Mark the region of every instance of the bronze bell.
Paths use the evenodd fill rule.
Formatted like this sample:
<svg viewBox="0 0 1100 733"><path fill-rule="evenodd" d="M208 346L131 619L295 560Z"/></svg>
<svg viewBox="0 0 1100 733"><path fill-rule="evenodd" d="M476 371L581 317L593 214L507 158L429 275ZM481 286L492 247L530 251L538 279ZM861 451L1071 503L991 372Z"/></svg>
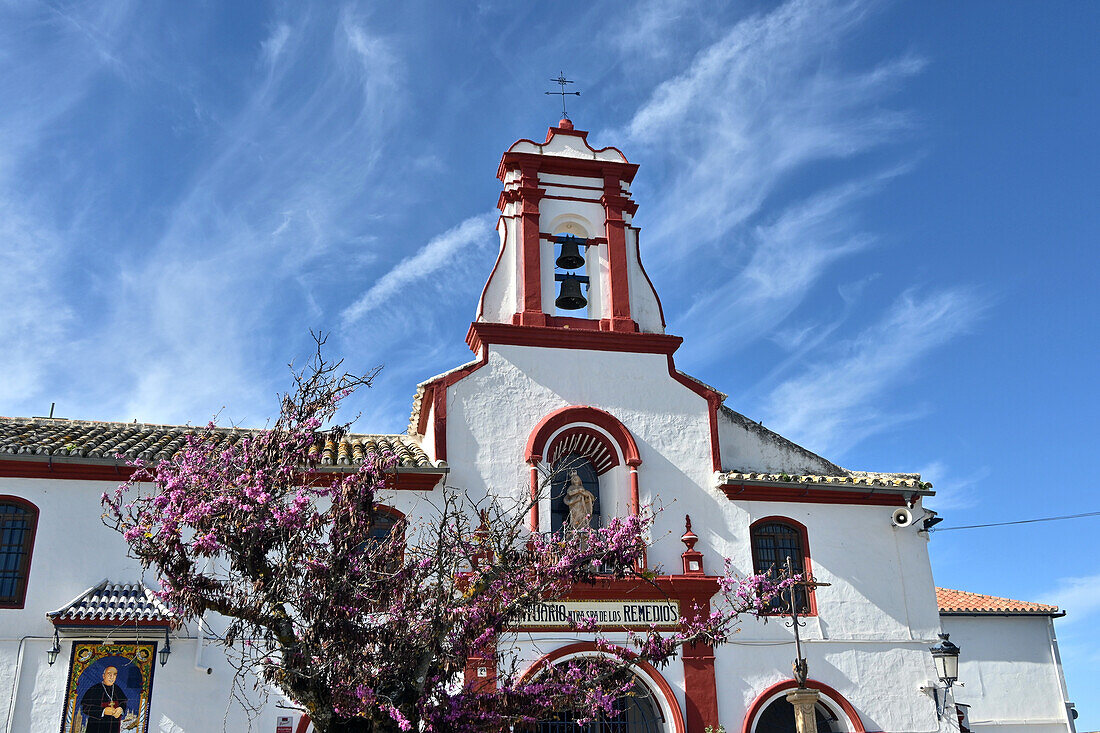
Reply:
<svg viewBox="0 0 1100 733"><path fill-rule="evenodd" d="M587 305L587 301L581 292L581 281L571 275L567 275L562 280L559 294L555 302L556 307L563 310L575 310L583 308Z"/></svg>
<svg viewBox="0 0 1100 733"><path fill-rule="evenodd" d="M571 236L563 238L560 254L554 263L558 268L566 270L576 270L583 266L585 262L584 256L580 254L578 240L574 237Z"/></svg>

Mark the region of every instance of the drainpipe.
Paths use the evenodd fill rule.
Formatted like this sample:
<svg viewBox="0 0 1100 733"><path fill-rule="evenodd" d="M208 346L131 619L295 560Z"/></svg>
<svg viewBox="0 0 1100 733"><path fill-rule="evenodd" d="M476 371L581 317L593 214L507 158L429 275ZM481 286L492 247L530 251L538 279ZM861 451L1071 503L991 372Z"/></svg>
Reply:
<svg viewBox="0 0 1100 733"><path fill-rule="evenodd" d="M5 727L6 733L12 733L16 701L19 690L21 672L25 651L26 641L31 639L40 640L45 640L52 639L52 637L41 637L33 635L28 635L20 638L17 655L17 661L14 673L11 696Z"/></svg>
<svg viewBox="0 0 1100 733"><path fill-rule="evenodd" d="M1047 616L1048 635L1050 643L1050 648L1060 688L1063 704L1063 711L1068 727L1069 733L1076 733L1075 723L1070 709L1070 705L1068 693L1054 629L1054 617ZM1061 615L1065 616L1064 611Z"/></svg>
<svg viewBox="0 0 1100 733"><path fill-rule="evenodd" d="M205 611L197 618L197 624L196 649L195 653L194 666L196 670L204 672L208 675L212 674L212 667L203 666L202 662L202 658L205 636Z"/></svg>

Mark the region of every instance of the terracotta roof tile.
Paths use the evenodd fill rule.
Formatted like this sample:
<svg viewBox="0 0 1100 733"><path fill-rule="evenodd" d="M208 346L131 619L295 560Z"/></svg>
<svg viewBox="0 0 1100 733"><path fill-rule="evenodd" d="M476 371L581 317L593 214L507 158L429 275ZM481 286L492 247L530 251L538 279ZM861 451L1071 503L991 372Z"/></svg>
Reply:
<svg viewBox="0 0 1100 733"><path fill-rule="evenodd" d="M185 446L187 437L199 429L192 426L180 426L74 420L58 418L22 418L0 417L0 459L6 455L55 457L71 459L154 461L171 457ZM343 438L338 446L331 442L316 449L321 465L336 466L351 466L390 451L398 458L397 468L430 468L435 467L415 437L406 435L371 435L351 434ZM217 428L219 444L231 445L241 438L256 431L247 429Z"/></svg>
<svg viewBox="0 0 1100 733"><path fill-rule="evenodd" d="M102 625L123 625L129 623L136 623L146 626L154 625L173 626L178 624L178 616L161 601L152 590L140 583L120 584L105 580L86 591L59 609L45 614L57 626Z"/></svg>
<svg viewBox="0 0 1100 733"><path fill-rule="evenodd" d="M938 605L941 613L980 614L1000 615L1009 614L1034 615L1061 615L1058 606L1015 600L976 593L936 587Z"/></svg>

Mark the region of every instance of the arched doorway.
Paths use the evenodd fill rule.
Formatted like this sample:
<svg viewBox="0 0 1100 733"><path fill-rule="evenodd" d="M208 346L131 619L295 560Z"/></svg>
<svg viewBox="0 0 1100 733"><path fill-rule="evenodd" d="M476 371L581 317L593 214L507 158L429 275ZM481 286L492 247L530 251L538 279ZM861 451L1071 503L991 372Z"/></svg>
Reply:
<svg viewBox="0 0 1100 733"><path fill-rule="evenodd" d="M792 678L775 684L763 691L749 707L741 728L741 733L795 733L793 708L786 698L786 694L798 685ZM815 709L819 733L865 733L865 728L856 710L844 696L826 684L811 679L807 681L806 686L819 692L819 699Z"/></svg>
<svg viewBox="0 0 1100 733"><path fill-rule="evenodd" d="M785 696L780 696L774 700L762 711L757 719L753 733L797 733L793 706L787 701ZM839 733L844 729L839 726L837 716L822 703L818 702L815 707L817 726L818 733Z"/></svg>
<svg viewBox="0 0 1100 733"><path fill-rule="evenodd" d="M635 660L631 668L636 684L634 694L625 696L616 702L621 714L580 727L575 721L583 715L565 711L538 723L532 730L543 733L685 733L686 729L682 712L670 685L656 668L644 661ZM559 647L537 660L521 675L521 679L530 679L547 666L559 664L577 657L603 654L590 642L578 642Z"/></svg>
<svg viewBox="0 0 1100 733"><path fill-rule="evenodd" d="M669 730L660 707L654 699L648 687L637 677L632 693L619 698L615 704L615 714L581 725L576 721L587 716L584 711L562 711L540 721L535 729L535 733L664 733Z"/></svg>

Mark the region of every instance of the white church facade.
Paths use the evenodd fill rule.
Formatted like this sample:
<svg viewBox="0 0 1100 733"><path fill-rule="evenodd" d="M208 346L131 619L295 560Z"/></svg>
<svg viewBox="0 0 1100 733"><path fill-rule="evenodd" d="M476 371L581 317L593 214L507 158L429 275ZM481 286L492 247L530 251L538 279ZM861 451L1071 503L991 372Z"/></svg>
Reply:
<svg viewBox="0 0 1100 733"><path fill-rule="evenodd" d="M565 454L585 461L582 479L597 499L595 522L660 506L646 565L657 572L659 590L620 580L581 589L561 602L562 608L605 610L611 634L655 621L675 624L675 610L709 602L727 557L738 574L761 572L790 556L795 569L828 584L798 596L802 650L809 663L808 687L816 691L819 731L930 733L974 729L1075 733L1052 625L1058 609L1026 603L1023 613L967 613L965 603L946 608L933 582L926 525L936 515L925 507L935 494L918 474L853 471L812 453L726 406L724 394L678 370L675 357L682 339L666 333L662 304L642 264L630 186L638 169L616 148L597 149L565 118L540 142L520 139L500 159L500 250L466 337L474 359L418 385L406 435L356 435L325 450L332 465L356 463L385 448L398 454L397 479L384 501L397 512L411 516L445 482L476 495L535 492L544 466ZM101 524L100 496L127 477L126 460L167 458L181 446L187 427L30 418L0 418L0 705L11 733L112 730L214 732L224 729L306 733L309 720L271 701L252 720L235 700L230 666L197 623L184 623L155 599L119 536ZM627 733L704 733L708 726L746 733L792 730L794 633L782 608L766 624L749 618L729 645L686 648L670 666L639 671L647 702L618 727L590 728ZM550 613L530 619L505 640L531 666L595 652ZM930 651L945 630L962 649L959 686L947 690ZM565 509L553 492L527 518L532 531L553 531L565 521ZM113 655L141 661L109 686L124 691L125 700L102 699ZM1021 660L992 653L1000 633L1020 638ZM469 660L469 681L496 677L481 660ZM1042 685L1019 684L1022 668Z"/></svg>

